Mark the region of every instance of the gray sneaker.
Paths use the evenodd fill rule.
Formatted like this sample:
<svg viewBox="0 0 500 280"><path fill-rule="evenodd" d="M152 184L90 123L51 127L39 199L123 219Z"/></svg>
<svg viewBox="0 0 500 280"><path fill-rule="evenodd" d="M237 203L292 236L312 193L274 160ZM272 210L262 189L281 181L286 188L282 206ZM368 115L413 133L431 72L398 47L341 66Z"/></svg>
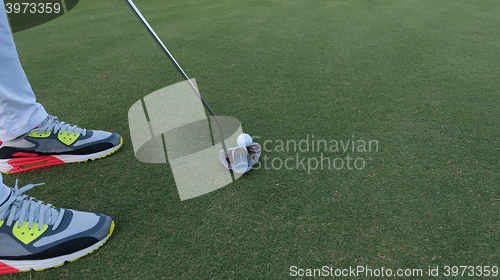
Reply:
<svg viewBox="0 0 500 280"><path fill-rule="evenodd" d="M60 121L54 116L48 116L40 125L25 135L9 141L0 142L0 171L4 173L17 173L46 167L56 165L75 162L84 162L105 157L113 153L121 147L123 140L121 136L117 134L98 130L87 130Z"/></svg>
<svg viewBox="0 0 500 280"><path fill-rule="evenodd" d="M0 274L14 273L32 270L41 270L62 265L66 262L73 261L94 251L104 244L111 235L114 228L114 223L111 218L105 215L96 213L89 213L54 207L50 204L46 204L22 193L40 184L31 184L18 189L16 180L16 186L12 188L9 198L0 205ZM3 183L0 174L0 185Z"/></svg>

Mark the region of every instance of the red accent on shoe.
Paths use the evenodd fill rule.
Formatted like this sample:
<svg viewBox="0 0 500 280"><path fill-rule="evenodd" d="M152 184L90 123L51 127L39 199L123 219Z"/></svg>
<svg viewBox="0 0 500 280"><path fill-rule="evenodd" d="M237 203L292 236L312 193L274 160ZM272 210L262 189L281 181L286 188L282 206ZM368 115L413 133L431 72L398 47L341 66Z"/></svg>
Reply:
<svg viewBox="0 0 500 280"><path fill-rule="evenodd" d="M14 154L13 155L13 156L22 157L37 157L40 155L36 154L28 153L19 152Z"/></svg>
<svg viewBox="0 0 500 280"><path fill-rule="evenodd" d="M0 263L0 275L3 274L15 273L19 272L19 270L5 264L1 262Z"/></svg>
<svg viewBox="0 0 500 280"><path fill-rule="evenodd" d="M0 145L2 145L2 141L0 141Z"/></svg>
<svg viewBox="0 0 500 280"><path fill-rule="evenodd" d="M53 156L40 156L37 154L32 154L19 152L13 155L16 156L21 156L18 158L9 159L7 163L13 167L8 173L18 173L38 169L50 166L65 164L65 162Z"/></svg>

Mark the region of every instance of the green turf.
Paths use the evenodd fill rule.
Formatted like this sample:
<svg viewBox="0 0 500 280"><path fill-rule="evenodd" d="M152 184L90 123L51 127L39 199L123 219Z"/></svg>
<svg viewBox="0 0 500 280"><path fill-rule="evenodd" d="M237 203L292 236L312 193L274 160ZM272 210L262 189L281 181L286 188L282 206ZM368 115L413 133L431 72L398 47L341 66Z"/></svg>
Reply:
<svg viewBox="0 0 500 280"><path fill-rule="evenodd" d="M161 1L136 0L136 4L190 77L196 78L201 91L218 115L237 117L246 133L272 141L264 155L273 160L297 156L297 151L280 152L275 141L312 139L339 140L378 140L378 149L370 152L326 152L323 156L363 158L367 166L361 170L305 170L267 169L262 166L222 189L181 203L169 165L144 164L135 160L126 116L130 105L153 91L183 80L122 0L84 0L65 16L14 35L21 61L39 101L53 114L65 121L86 128L113 131L124 136L124 147L109 158L89 163L53 167L17 175L4 175L4 180L10 187L18 177L21 184L46 182L27 193L54 205L78 210L103 212L113 217L117 225L113 237L97 252L56 269L0 277L12 279L290 279L290 267L309 268L363 266L395 269L439 267L468 265L499 266L500 154L499 106L500 70L500 2L492 0L404 1L339 0ZM319 151L299 152L301 158L321 158Z"/></svg>

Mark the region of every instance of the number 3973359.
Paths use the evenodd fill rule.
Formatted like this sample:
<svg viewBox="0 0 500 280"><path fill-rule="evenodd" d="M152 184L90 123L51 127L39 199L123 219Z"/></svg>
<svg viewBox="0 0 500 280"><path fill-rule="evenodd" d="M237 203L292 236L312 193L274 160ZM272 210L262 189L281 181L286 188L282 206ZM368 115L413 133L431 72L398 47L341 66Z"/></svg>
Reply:
<svg viewBox="0 0 500 280"><path fill-rule="evenodd" d="M57 14L61 12L61 3L6 3L5 6L6 13L11 14L11 13L20 14L20 13L24 14L28 13L35 14L48 14L53 13Z"/></svg>

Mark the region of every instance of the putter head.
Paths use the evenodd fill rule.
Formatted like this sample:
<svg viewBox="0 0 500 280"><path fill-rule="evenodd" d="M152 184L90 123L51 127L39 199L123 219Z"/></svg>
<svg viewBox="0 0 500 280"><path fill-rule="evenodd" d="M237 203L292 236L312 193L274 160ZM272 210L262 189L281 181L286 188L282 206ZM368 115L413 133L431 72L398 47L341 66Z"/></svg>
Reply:
<svg viewBox="0 0 500 280"><path fill-rule="evenodd" d="M257 163L261 154L261 146L257 143L253 143L244 147L240 146L228 149L227 157L223 149L220 151L219 156L220 161L227 169L232 170L236 173L242 174L249 171L253 165ZM233 164L230 163L232 159Z"/></svg>

